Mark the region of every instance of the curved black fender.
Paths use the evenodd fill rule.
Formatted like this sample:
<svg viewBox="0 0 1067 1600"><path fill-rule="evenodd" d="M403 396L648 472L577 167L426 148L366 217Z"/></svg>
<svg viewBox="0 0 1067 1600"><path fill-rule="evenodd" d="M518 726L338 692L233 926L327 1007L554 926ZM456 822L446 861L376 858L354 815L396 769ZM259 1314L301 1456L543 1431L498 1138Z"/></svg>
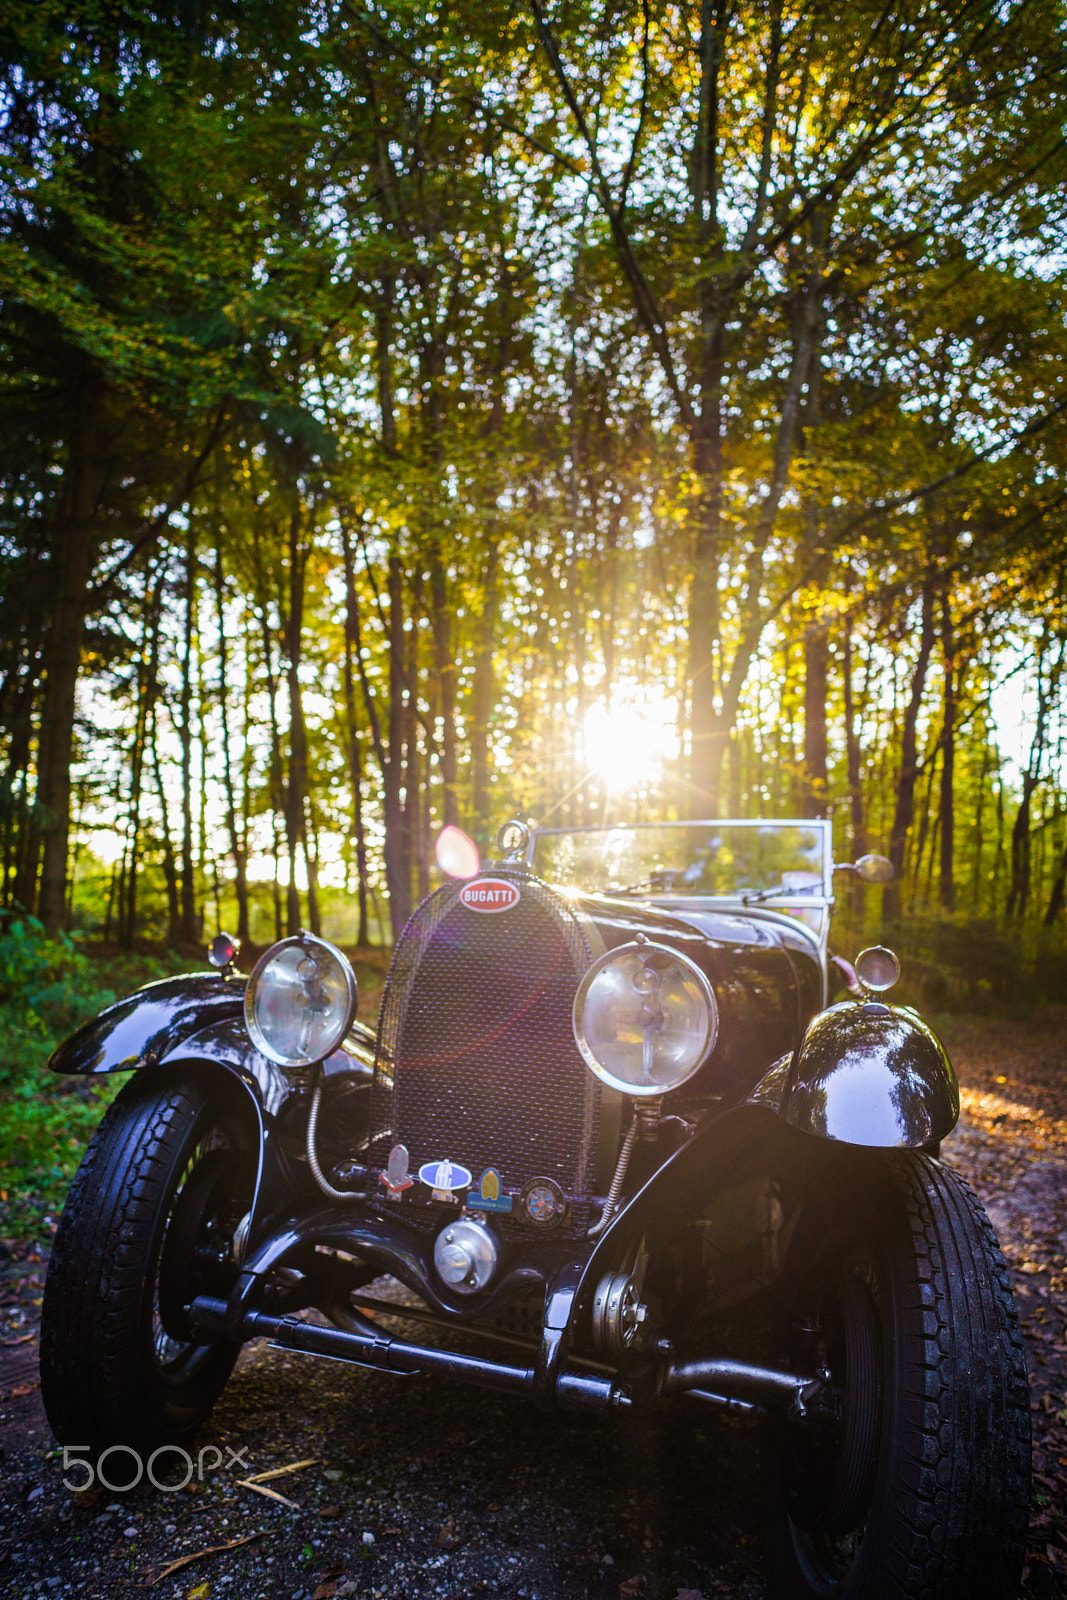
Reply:
<svg viewBox="0 0 1067 1600"><path fill-rule="evenodd" d="M82 1075L103 1074L159 1064L176 1045L215 1021L242 1015L245 979L225 979L219 974L196 974L154 981L111 1005L84 1023L52 1052L47 1065L56 1072Z"/></svg>
<svg viewBox="0 0 1067 1600"><path fill-rule="evenodd" d="M945 1049L930 1028L911 1010L868 1001L831 1006L811 1021L798 1050L771 1065L744 1102L712 1111L618 1212L588 1257L566 1310L568 1344L578 1319L588 1310L603 1273L618 1270L623 1255L648 1226L670 1233L673 1224L682 1224L709 1187L723 1188L746 1163L799 1163L811 1173L813 1163L830 1161L832 1146L879 1149L922 1148L943 1139L955 1125L959 1112L959 1086Z"/></svg>
<svg viewBox="0 0 1067 1600"><path fill-rule="evenodd" d="M111 1005L79 1027L52 1052L47 1065L55 1072L75 1075L99 1075L190 1062L220 1068L238 1078L252 1091L270 1118L274 1116L291 1087L286 1072L255 1049L242 1022L246 979L225 979L216 974L197 974L154 982ZM326 1079L339 1073L355 1073L369 1080L375 1064L375 1036L365 1025L355 1021L345 1044L324 1062Z"/></svg>
<svg viewBox="0 0 1067 1600"><path fill-rule="evenodd" d="M246 1030L242 1013L246 980L199 974L149 984L89 1019L55 1049L48 1061L52 1070L66 1074L93 1075L135 1071L159 1082L181 1070L192 1072L219 1094L234 1096L250 1119L257 1153L249 1238L253 1241L264 1213L270 1211L276 1185L271 1182L272 1125L292 1086L284 1069L257 1051ZM357 1022L344 1045L323 1063L326 1077L353 1073L369 1082L373 1075L374 1035Z"/></svg>
<svg viewBox="0 0 1067 1600"><path fill-rule="evenodd" d="M795 1129L820 1138L868 1148L918 1149L936 1144L954 1128L959 1114L959 1091L956 1076L941 1041L912 1010L872 1001L845 1001L818 1014L809 1025L797 1052L773 1065L748 1097L755 1103L769 1106Z"/></svg>

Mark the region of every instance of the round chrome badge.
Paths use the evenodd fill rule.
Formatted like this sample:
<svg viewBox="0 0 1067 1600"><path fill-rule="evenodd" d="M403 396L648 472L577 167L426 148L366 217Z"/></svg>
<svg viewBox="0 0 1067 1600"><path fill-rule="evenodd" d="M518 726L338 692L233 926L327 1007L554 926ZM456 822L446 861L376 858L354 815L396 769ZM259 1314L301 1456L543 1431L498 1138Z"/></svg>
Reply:
<svg viewBox="0 0 1067 1600"><path fill-rule="evenodd" d="M566 1198L558 1183L547 1177L538 1177L526 1184L520 1199L520 1210L524 1220L540 1229L551 1229L563 1221L567 1207Z"/></svg>

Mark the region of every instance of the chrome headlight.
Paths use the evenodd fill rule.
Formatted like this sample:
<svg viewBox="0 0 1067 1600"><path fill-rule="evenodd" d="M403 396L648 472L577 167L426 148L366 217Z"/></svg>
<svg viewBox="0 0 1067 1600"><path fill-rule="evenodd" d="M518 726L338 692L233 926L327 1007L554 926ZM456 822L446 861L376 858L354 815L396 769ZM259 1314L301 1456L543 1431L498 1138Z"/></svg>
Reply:
<svg viewBox="0 0 1067 1600"><path fill-rule="evenodd" d="M692 1076L714 1045L718 1023L717 1005L708 979L690 958L666 946L645 942L615 948L595 962L584 975L574 1002L574 1030L579 1049L592 1071L608 1085L630 1096L654 1096L678 1088Z"/></svg>
<svg viewBox="0 0 1067 1600"><path fill-rule="evenodd" d="M251 1039L260 1052L283 1067L303 1067L332 1054L349 1031L356 1009L357 985L351 966L340 951L317 937L303 933L274 945L260 958L249 979L244 1002L245 1021Z"/></svg>

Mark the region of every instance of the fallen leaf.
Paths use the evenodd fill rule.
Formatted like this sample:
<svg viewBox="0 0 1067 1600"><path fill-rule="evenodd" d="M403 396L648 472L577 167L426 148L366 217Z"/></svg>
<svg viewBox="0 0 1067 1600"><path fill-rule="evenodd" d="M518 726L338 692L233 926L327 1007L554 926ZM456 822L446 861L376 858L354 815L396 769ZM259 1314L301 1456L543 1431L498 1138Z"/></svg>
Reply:
<svg viewBox="0 0 1067 1600"><path fill-rule="evenodd" d="M327 1582L321 1583L316 1587L312 1593L311 1600L335 1600L336 1594L336 1583L332 1580Z"/></svg>
<svg viewBox="0 0 1067 1600"><path fill-rule="evenodd" d="M328 1520L337 1518L340 1514L340 1507L336 1505L328 1505L323 1507L319 1508L318 1514L321 1519Z"/></svg>
<svg viewBox="0 0 1067 1600"><path fill-rule="evenodd" d="M620 1600L636 1600L643 1590L645 1582L644 1577L640 1575L636 1575L620 1583L619 1588Z"/></svg>
<svg viewBox="0 0 1067 1600"><path fill-rule="evenodd" d="M250 1485L269 1481L315 1464L323 1458L309 1458L253 1475L249 1480L240 1480Z"/></svg>
<svg viewBox="0 0 1067 1600"><path fill-rule="evenodd" d="M300 1509L298 1504L265 1485L249 1480L237 1480L238 1485L247 1487L256 1492L277 1502L285 1505L293 1509Z"/></svg>
<svg viewBox="0 0 1067 1600"><path fill-rule="evenodd" d="M210 1585L206 1581L195 1586L187 1592L186 1600L206 1600L210 1593Z"/></svg>
<svg viewBox="0 0 1067 1600"><path fill-rule="evenodd" d="M441 1550L453 1550L457 1543L454 1531L454 1525L449 1522L441 1526L433 1541L434 1547Z"/></svg>
<svg viewBox="0 0 1067 1600"><path fill-rule="evenodd" d="M175 1572L197 1561L238 1548L266 1536L263 1530L236 1539L229 1542L184 1555L166 1564L158 1571L144 1577L142 1581L147 1588L153 1586ZM210 1592L206 1583L192 1593L206 1595Z"/></svg>
<svg viewBox="0 0 1067 1600"><path fill-rule="evenodd" d="M15 1386L9 1391L0 1396L0 1404L15 1398L23 1397L40 1387L39 1382L22 1383Z"/></svg>

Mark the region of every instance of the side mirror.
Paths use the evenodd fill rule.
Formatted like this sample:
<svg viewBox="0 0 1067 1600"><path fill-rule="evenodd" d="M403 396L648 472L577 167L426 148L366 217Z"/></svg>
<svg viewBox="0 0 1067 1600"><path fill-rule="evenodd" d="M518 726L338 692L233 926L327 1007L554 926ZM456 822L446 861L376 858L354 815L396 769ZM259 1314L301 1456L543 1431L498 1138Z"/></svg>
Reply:
<svg viewBox="0 0 1067 1600"><path fill-rule="evenodd" d="M228 978L233 975L235 962L241 948L240 941L223 932L219 932L212 940L208 950L207 958L210 965L221 972L223 977Z"/></svg>
<svg viewBox="0 0 1067 1600"><path fill-rule="evenodd" d="M837 863L834 869L855 872L862 882L869 885L883 885L892 881L895 876L894 866L886 857L876 854L865 854L854 863Z"/></svg>

